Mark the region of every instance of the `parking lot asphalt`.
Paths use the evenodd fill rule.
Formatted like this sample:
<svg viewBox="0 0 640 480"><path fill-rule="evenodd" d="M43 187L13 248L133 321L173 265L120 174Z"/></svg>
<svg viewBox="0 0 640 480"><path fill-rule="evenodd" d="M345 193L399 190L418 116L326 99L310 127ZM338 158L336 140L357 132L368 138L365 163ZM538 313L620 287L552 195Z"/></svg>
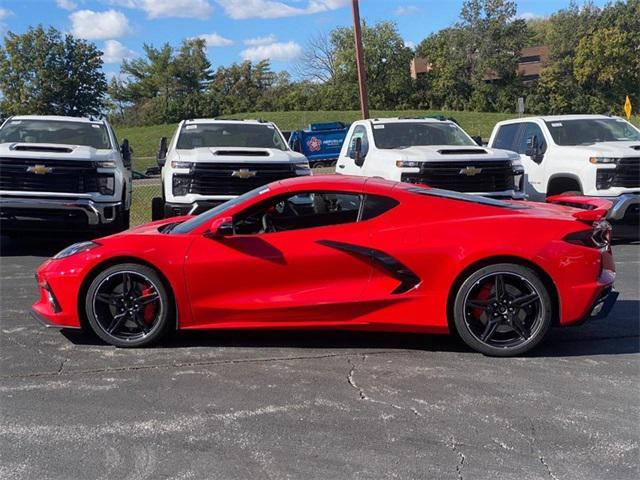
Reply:
<svg viewBox="0 0 640 480"><path fill-rule="evenodd" d="M156 348L126 350L104 345L90 335L45 329L27 317L37 292L33 274L37 265L63 245L14 242L2 238L0 266L0 478L77 479L379 479L638 479L640 431L640 245L615 245L620 299L609 318L577 327L553 330L542 346L524 357L506 359L485 357L464 347L460 341L446 336L376 334L352 332L237 332L176 334Z"/></svg>

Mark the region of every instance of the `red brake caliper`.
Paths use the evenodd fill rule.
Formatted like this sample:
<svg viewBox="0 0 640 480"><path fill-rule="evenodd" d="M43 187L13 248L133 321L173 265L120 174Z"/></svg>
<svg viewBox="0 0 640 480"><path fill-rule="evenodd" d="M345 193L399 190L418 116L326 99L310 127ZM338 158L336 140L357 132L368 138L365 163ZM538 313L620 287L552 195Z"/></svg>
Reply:
<svg viewBox="0 0 640 480"><path fill-rule="evenodd" d="M486 300L491 297L492 286L492 282L486 282L480 289L476 297L476 300ZM482 315L484 310L480 308L476 308L472 310L473 317L478 321Z"/></svg>
<svg viewBox="0 0 640 480"><path fill-rule="evenodd" d="M146 323L152 323L156 312L156 308L155 301L144 306L143 314L143 318ZM145 287L142 292L142 296L150 295L154 290L152 287Z"/></svg>

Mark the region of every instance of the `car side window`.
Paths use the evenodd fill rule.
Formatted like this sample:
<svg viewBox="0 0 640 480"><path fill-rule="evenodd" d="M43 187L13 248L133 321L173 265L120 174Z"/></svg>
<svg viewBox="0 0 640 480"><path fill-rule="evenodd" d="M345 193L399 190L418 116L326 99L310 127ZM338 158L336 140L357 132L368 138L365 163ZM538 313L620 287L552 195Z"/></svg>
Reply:
<svg viewBox="0 0 640 480"><path fill-rule="evenodd" d="M357 222L362 201L362 195L348 192L301 192L294 195L286 195L270 199L265 202L237 215L234 219L234 234L250 235L271 233Z"/></svg>
<svg viewBox="0 0 640 480"><path fill-rule="evenodd" d="M399 204L399 202L393 198L377 195L366 194L362 211L361 220L363 221L375 218L387 212Z"/></svg>
<svg viewBox="0 0 640 480"><path fill-rule="evenodd" d="M492 145L493 148L509 150L515 151L514 143L516 143L517 135L519 129L521 124L519 123L513 123L500 126L496 134L496 136Z"/></svg>
<svg viewBox="0 0 640 480"><path fill-rule="evenodd" d="M355 143L357 138L361 138L362 144L362 156L366 157L369 148L369 144L366 129L363 125L359 125L355 127L355 128L349 142L349 147L347 155L351 157L355 148Z"/></svg>
<svg viewBox="0 0 640 480"><path fill-rule="evenodd" d="M522 132L519 139L517 148L516 152L520 154L526 154L528 148L527 143L529 138L536 136L542 153L546 152L546 144L544 136L542 131L540 127L535 123L527 122L523 124Z"/></svg>

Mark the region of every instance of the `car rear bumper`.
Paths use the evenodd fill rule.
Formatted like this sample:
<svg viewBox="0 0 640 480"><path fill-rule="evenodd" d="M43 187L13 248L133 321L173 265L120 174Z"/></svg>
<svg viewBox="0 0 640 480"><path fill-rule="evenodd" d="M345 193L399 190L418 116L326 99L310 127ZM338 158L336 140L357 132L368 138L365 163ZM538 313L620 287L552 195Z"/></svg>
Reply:
<svg viewBox="0 0 640 480"><path fill-rule="evenodd" d="M4 224L20 224L27 223L35 225L45 223L59 223L63 226L71 226L75 223L87 226L96 226L113 222L116 217L116 211L122 202L95 202L87 198L76 199L72 198L68 199L36 197L24 197L2 196L0 200L0 218Z"/></svg>
<svg viewBox="0 0 640 480"><path fill-rule="evenodd" d="M596 298L591 306L587 315L573 325L580 325L587 321L603 319L607 317L613 308L620 293L611 287L606 287Z"/></svg>

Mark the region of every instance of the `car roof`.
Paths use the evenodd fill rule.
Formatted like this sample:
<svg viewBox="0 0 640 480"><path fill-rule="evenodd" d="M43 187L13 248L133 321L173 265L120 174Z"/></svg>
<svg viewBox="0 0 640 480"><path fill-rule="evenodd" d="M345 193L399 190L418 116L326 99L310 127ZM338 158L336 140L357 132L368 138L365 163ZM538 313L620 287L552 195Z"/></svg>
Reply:
<svg viewBox="0 0 640 480"><path fill-rule="evenodd" d="M104 119L99 119L95 120L85 117L62 116L46 115L17 115L12 117L8 120L39 120L62 121L88 123L105 123Z"/></svg>
<svg viewBox="0 0 640 480"><path fill-rule="evenodd" d="M273 123L273 122L266 121L257 119L228 119L206 118L198 118L196 119L189 119L184 121L185 124L204 124L227 123L255 124L258 125L269 125Z"/></svg>
<svg viewBox="0 0 640 480"><path fill-rule="evenodd" d="M374 124L381 123L414 123L418 122L429 123L453 123L449 120L441 120L436 118L422 117L411 118L391 117L385 118L376 118L367 120ZM360 121L366 121L365 119Z"/></svg>
<svg viewBox="0 0 640 480"><path fill-rule="evenodd" d="M606 119L619 118L598 114L568 114L566 115L538 116L527 116L498 122L499 125L514 123L519 123L534 120L541 120L547 122L556 122L572 120Z"/></svg>

